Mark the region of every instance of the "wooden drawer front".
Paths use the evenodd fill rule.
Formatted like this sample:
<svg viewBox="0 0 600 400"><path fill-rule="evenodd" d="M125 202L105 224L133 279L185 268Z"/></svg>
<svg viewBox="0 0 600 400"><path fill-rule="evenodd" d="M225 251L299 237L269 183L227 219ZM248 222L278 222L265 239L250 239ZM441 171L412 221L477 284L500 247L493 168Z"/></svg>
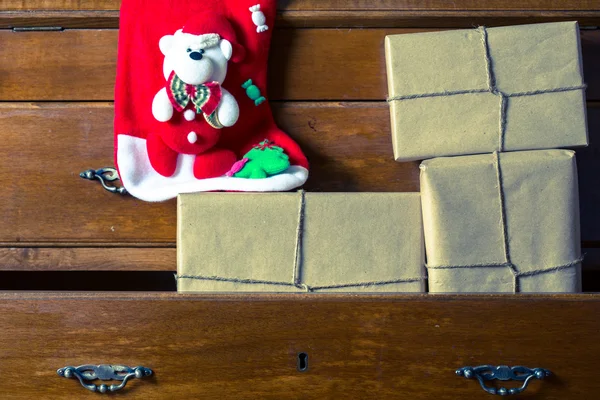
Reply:
<svg viewBox="0 0 600 400"><path fill-rule="evenodd" d="M365 0L359 1L337 0L278 0L276 23L277 28L287 27L308 28L337 28L392 27L406 28L411 27L434 27L471 28L478 25L497 26L546 22L566 20L577 20L583 26L596 26L600 17L598 0L522 0L518 1L494 0L458 0L450 2L442 0L424 2L417 0ZM88 0L84 1L60 0L3 0L3 10L11 12L0 14L0 29L16 27L43 27L60 26L66 28L119 28L119 1Z"/></svg>
<svg viewBox="0 0 600 400"><path fill-rule="evenodd" d="M0 145L1 154L19 154L9 162L0 163L0 182L7 182L0 191L0 201L4 224L0 225L0 245L92 243L117 245L135 243L158 244L173 244L175 240L176 209L174 201L159 203L145 203L129 196L123 197L106 192L98 184L81 179L78 173L87 169L114 165L112 123L114 112L111 104L8 103L0 105L0 134L4 139ZM278 124L298 141L310 160L311 170L305 189L311 191L419 191L419 162L398 163L393 160L388 106L384 103L353 102L347 103L286 102L273 105L274 113ZM600 197L597 182L599 142L592 142L592 147L578 151L582 214L582 239L586 242L600 242L600 214L597 207ZM594 103L587 108L591 139L600 135L600 103Z"/></svg>
<svg viewBox="0 0 600 400"><path fill-rule="evenodd" d="M387 95L387 83L383 43L385 36L391 34L405 34L436 30L432 29L279 29L274 33L269 64L269 100L384 100ZM0 31L0 41L3 45L0 51L0 69L4 74L0 92L0 98L6 100L81 100L113 100L116 65L118 31L110 29L98 30L73 30L60 32L22 32ZM587 96L590 100L600 100L600 74L595 73L600 67L600 30L582 31L582 44L584 64L584 76L588 85Z"/></svg>
<svg viewBox="0 0 600 400"><path fill-rule="evenodd" d="M103 191L98 184L81 179L78 173L89 168L113 165L113 124L114 112L111 104L8 103L0 106L0 134L5 139L0 146L2 154L20 154L9 163L0 163L0 181L13 183L0 192L0 201L5 223L0 228L0 242L8 243L23 242L111 242L174 243L176 214L174 201L162 203L144 203L129 196L122 197ZM285 103L274 105L274 112L279 125L298 141L311 161L311 177L305 189L325 191L418 191L418 163L397 163L393 160L389 122L389 110L386 103ZM37 218L29 218L34 212Z"/></svg>
<svg viewBox="0 0 600 400"><path fill-rule="evenodd" d="M341 10L346 11L361 11L365 9L392 10L429 11L431 10L456 11L474 10L478 11L493 10L541 10L545 11L556 10L588 10L597 7L597 0L563 0L559 2L555 0L521 0L517 2L502 0L488 0L484 4L477 0L456 0L450 3L446 0L429 0L425 2L417 0L356 0L352 1L344 0L278 0L278 10L283 11ZM119 8L122 0L86 0L82 1L74 0L4 0L3 8L7 10L114 10Z"/></svg>
<svg viewBox="0 0 600 400"><path fill-rule="evenodd" d="M0 270L12 271L17 270L100 270L175 271L175 202L149 203L104 192L98 184L81 179L77 174L88 168L113 165L112 103L6 103L0 105L0 133L5 140L0 144L3 154L19 154L9 162L0 163L0 182L7 182L0 191L0 201L4 224L0 225ZM304 188L311 191L414 191L419 189L419 163L395 163L392 156L388 105L382 102L285 102L273 104L276 121L298 141L311 161L311 175ZM583 246L587 248L597 247L600 242L600 213L597 206L600 202L596 171L600 169L599 145L593 140L590 148L578 150ZM591 139L600 133L600 103L594 102L587 107ZM592 258L588 251L583 271L598 270L598 257ZM586 276L586 282L598 282L597 274ZM595 283L587 287L598 289L599 285Z"/></svg>
<svg viewBox="0 0 600 400"><path fill-rule="evenodd" d="M330 296L245 296L123 295L81 295L5 294L0 296L0 389L3 399L55 399L96 398L74 379L67 380L56 375L56 369L69 365L113 363L153 368L155 374L151 379L132 380L123 391L126 397L150 399L280 399L284 398L317 399L363 398L368 399L491 399L475 381L455 376L455 368L484 364L541 367L551 370L555 376L544 381L532 381L523 398L570 400L596 399L600 384L595 366L600 355L600 347L594 334L600 329L600 295L540 297L482 296L469 297L427 296L352 297ZM297 371L297 355L300 351L308 354L308 371Z"/></svg>
<svg viewBox="0 0 600 400"><path fill-rule="evenodd" d="M0 163L0 201L4 223L0 228L0 270L71 270L174 271L176 210L174 201L148 204L133 198L112 195L102 190L98 184L82 180L78 174L87 169L113 165L113 99L118 31L118 1L31 0L5 0L0 8L0 101L0 153L10 155L10 162ZM419 2L412 0L359 1L329 0L282 0L278 2L277 28L274 34L269 63L269 95L277 123L299 143L310 161L310 176L304 188L310 191L417 191L419 187L418 162L397 163L393 160L389 116L383 40L387 34L406 34L456 27L468 28L478 24L494 25L576 19L584 26L600 24L600 8L597 0L580 1L526 0L514 4L503 0L490 0L483 5L477 0ZM600 247L600 213L595 205L600 201L595 172L600 166L597 146L579 152L582 217L582 240L585 248ZM593 147L600 124L600 30L581 30L587 92L590 135ZM13 32L12 26L66 27L65 31ZM342 29L338 27L365 27L370 29ZM94 27L99 29L69 29Z"/></svg>

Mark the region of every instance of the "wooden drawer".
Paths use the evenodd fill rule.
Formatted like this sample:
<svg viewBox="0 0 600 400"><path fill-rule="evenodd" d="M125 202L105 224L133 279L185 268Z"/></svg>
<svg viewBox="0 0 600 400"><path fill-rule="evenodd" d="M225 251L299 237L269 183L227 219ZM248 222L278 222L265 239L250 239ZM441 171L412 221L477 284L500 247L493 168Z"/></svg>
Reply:
<svg viewBox="0 0 600 400"><path fill-rule="evenodd" d="M383 102L387 96L387 80L384 51L384 39L386 35L414 33L439 30L434 28L416 28L400 29L379 28L375 29L277 29L273 36L269 61L268 88L267 98L272 101L379 101ZM109 101L113 100L116 68L118 29L68 29L63 31L33 32L0 31L0 43L4 44L0 51L0 69L5 75L0 86L0 99L8 101ZM600 62L600 30L581 30L581 39L584 75L587 86L586 95L588 100L600 100L600 75L596 72ZM18 55L17 59L3 55ZM38 59L44 59L44 64L39 63Z"/></svg>
<svg viewBox="0 0 600 400"><path fill-rule="evenodd" d="M456 368L483 364L540 367L553 371L554 378L532 382L521 399L597 399L600 386L594 368L600 352L595 336L600 330L600 295L546 296L429 296L219 295L53 293L0 293L0 399L96 399L99 395L83 389L77 380L58 377L56 370L67 365L102 364L144 365L156 373L150 378L130 381L118 397L148 399L427 399L490 399L476 381L455 376ZM110 194L77 176L82 170L113 165L113 95L119 0L5 0L0 7L0 122L0 151L10 162L0 163L0 200L4 223L0 229L0 287L75 289L92 287L133 290L154 285L162 290L173 290L172 273L175 269L175 202L152 204ZM299 143L311 161L311 177L304 188L311 191L418 191L418 163L395 163L392 157L383 47L384 35L471 26L577 20L586 29L600 25L599 0L446 1L382 0L280 0L270 61L269 92L277 123ZM595 139L600 129L600 29L581 30L592 147L579 151L583 246L588 248L583 282L592 290L600 288L600 242L597 173L600 163ZM64 31L12 32L14 27L63 27ZM308 371L297 371L297 357L300 352L308 353Z"/></svg>
<svg viewBox="0 0 600 400"><path fill-rule="evenodd" d="M4 224L0 228L0 289L36 288L2 283L17 281L12 272L52 271L167 272L175 270L176 202L149 203L104 192L99 185L82 180L78 173L88 169L113 165L113 103L120 0L27 0L5 0L0 7L0 118L1 154L10 155L0 167L0 201ZM600 25L600 3L596 0L579 1L528 0L515 3L502 0L490 0L483 5L475 0L416 2L412 0L282 0L278 2L277 20L270 54L268 94L277 124L301 145L310 162L310 176L304 188L309 191L363 191L390 192L419 190L419 162L399 163L393 161L383 43L385 35L487 25L578 20L582 27L581 35L588 102L588 116L592 146L577 152L580 175L583 248L600 249L600 213L595 205L600 201L596 172L600 166L595 140L600 128L600 29L591 29ZM599 262L586 259L584 267L586 290L600 289ZM161 289L172 290L172 280L169 275ZM56 274L51 289L63 289ZM33 26L45 28L40 31L27 30ZM151 282L150 276L138 279Z"/></svg>
<svg viewBox="0 0 600 400"><path fill-rule="evenodd" d="M534 380L520 398L570 400L596 399L600 386L595 365L600 355L596 334L600 328L600 295L542 296L417 296L236 295L114 294L51 294L7 293L0 295L0 391L3 399L55 399L98 398L81 386L77 380L58 377L56 369L69 365L114 363L153 368L155 374L150 378L131 380L121 392L127 398L162 399L337 399L345 397L371 399L490 399L478 383L455 375L456 368L486 364L548 368L555 375L543 381ZM308 371L297 371L297 355L300 351L308 354Z"/></svg>

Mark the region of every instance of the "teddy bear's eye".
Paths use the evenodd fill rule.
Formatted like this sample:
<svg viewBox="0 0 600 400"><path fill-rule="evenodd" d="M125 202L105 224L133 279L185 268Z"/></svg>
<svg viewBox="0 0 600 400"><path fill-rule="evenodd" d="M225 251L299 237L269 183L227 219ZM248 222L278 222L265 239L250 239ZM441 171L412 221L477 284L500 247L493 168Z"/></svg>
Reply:
<svg viewBox="0 0 600 400"><path fill-rule="evenodd" d="M187 51L189 53L192 51L191 48L187 48L186 52Z"/></svg>

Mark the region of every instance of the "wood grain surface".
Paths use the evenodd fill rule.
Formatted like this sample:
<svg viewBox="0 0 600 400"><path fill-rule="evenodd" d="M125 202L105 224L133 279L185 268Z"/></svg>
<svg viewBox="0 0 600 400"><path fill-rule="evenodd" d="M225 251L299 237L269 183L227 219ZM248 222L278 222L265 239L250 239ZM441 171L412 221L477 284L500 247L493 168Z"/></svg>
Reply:
<svg viewBox="0 0 600 400"><path fill-rule="evenodd" d="M386 35L427 31L422 29L281 29L274 35L269 66L269 99L274 100L293 100L312 101L335 100L345 101L356 100L384 100L387 95L387 83L383 42ZM114 30L67 30L63 32L22 32L0 31L0 70L2 77L0 88L0 99L7 101L68 101L113 100L116 65L116 48L118 32ZM582 44L584 64L584 75L588 84L587 96L589 100L600 100L600 42L600 30L582 31Z"/></svg>
<svg viewBox="0 0 600 400"><path fill-rule="evenodd" d="M2 103L0 107L0 134L4 139L0 144L0 153L17 155L10 162L0 163L0 181L7 182L0 193L4 223L0 227L0 244L7 246L22 246L79 243L117 245L175 243L175 202L146 203L128 196L124 197L105 192L98 183L80 179L79 173L87 169L114 165L113 154L113 109L110 103L75 104L71 103ZM419 191L418 162L398 163L393 161L388 106L385 102L319 103L291 102L273 104L276 120L282 128L301 144L311 163L310 177L304 188L313 191ZM589 248L600 242L598 203L600 198L596 172L600 166L597 139L600 135L600 109L595 102L588 109L592 146L579 152L583 238Z"/></svg>
<svg viewBox="0 0 600 400"><path fill-rule="evenodd" d="M85 169L112 165L112 104L115 66L118 30L110 29L70 29L60 32L13 32L5 28L39 26L117 28L120 0L3 0L0 4L0 37L0 147L0 154L11 154L0 162L0 206L4 223L0 229L0 280L10 287L27 288L26 281L39 288L100 288L108 290L146 288L172 290L170 271L175 270L175 203L150 204L105 193L97 184L82 180L77 174ZM311 176L304 188L315 191L418 191L418 163L396 163L392 160L388 107L383 101L387 93L382 40L386 34L418 32L441 28L522 23L561 20L579 20L581 25L600 26L600 0L459 0L450 2L443 0L279 0L276 25L295 29L278 29L274 37L270 63L269 98L276 101L273 108L277 121L305 150L311 162ZM600 146L595 144L600 127L600 79L600 30L582 30L584 69L588 90L591 147L578 152L581 200L583 246L590 248L600 247L600 211L600 188L596 179L600 164ZM599 262L587 259L585 263L587 288L600 289ZM52 103L26 103L32 101L48 101ZM111 287L110 279L119 281Z"/></svg>
<svg viewBox="0 0 600 400"><path fill-rule="evenodd" d="M594 367L600 352L594 332L600 330L600 295L558 296L369 296L257 295L233 296L90 294L53 295L20 293L0 295L0 391L3 399L93 399L99 395L87 391L75 380L56 376L56 370L67 365L108 364L142 365L153 369L155 373L151 379L132 380L123 391L125 398L162 399L391 399L490 399L476 381L455 376L454 370L461 367L486 364L548 368L554 377L541 381L534 380L521 398L552 400L596 400L600 385ZM308 353L308 371L297 371L297 354ZM515 383L503 382L503 386L514 387Z"/></svg>
<svg viewBox="0 0 600 400"><path fill-rule="evenodd" d="M600 1L596 0L487 0L483 2L479 0L456 0L452 1L442 0L278 0L277 10L319 11L323 10L348 11L381 10L379 11L398 10L427 11L437 10L456 11L503 10L508 11L531 10L550 11L573 10L571 11L600 9ZM119 10L121 0L3 0L0 10L11 11L21 10L25 11L38 10Z"/></svg>
<svg viewBox="0 0 600 400"><path fill-rule="evenodd" d="M0 271L172 271L176 270L176 255L175 244L171 243L169 248L140 248L130 247L122 248L84 247L74 248L56 247L52 248L36 247L0 248Z"/></svg>
<svg viewBox="0 0 600 400"><path fill-rule="evenodd" d="M380 10L374 7L370 9L352 10L289 10L285 9L278 11L275 24L277 28L425 28L470 28L481 25L488 26L498 26L539 23L556 21L577 20L582 27L592 28L600 25L600 10L488 10L474 11L456 10L452 11L440 10L431 10L417 11L404 9L396 10ZM18 29L34 27L87 28L119 28L119 11L94 10L90 11L53 11L0 11L0 29Z"/></svg>
<svg viewBox="0 0 600 400"><path fill-rule="evenodd" d="M64 243L74 242L97 243L175 243L176 202L148 203L129 197L123 197L103 191L98 183L80 179L79 173L87 169L113 165L113 109L111 104L90 103L86 104L56 103L0 103L0 133L4 139L0 144L0 154L16 154L11 163L0 163L0 181L8 182L0 193L0 201L4 222L0 227L0 241L7 245L23 244L27 242ZM386 103L284 103L273 105L276 119L280 126L298 141L311 161L311 176L305 188L316 191L418 191L418 163L396 163L392 156L388 109Z"/></svg>
<svg viewBox="0 0 600 400"><path fill-rule="evenodd" d="M0 272L63 272L67 273L91 271L106 272L129 272L134 271L147 273L162 272L176 272L176 243L166 243L161 246L147 247L109 247L109 243L102 247L30 247L0 248ZM583 265L583 273L594 274L600 273L600 248L585 248L581 251L585 254ZM17 283L9 284L6 280L0 279L0 291ZM0 277L6 278L8 274Z"/></svg>

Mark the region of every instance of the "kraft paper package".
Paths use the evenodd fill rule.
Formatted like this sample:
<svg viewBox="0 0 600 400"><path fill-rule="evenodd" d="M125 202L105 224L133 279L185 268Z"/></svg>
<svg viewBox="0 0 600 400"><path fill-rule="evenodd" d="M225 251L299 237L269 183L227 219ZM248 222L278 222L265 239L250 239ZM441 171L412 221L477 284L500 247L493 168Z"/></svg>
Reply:
<svg viewBox="0 0 600 400"><path fill-rule="evenodd" d="M421 160L435 157L487 153L499 151L529 150L568 147L588 146L586 119L585 87L583 79L579 31L576 21L529 25L396 35L386 36L385 48L394 155L397 161Z"/></svg>
<svg viewBox="0 0 600 400"><path fill-rule="evenodd" d="M421 190L429 285L429 291L435 293L477 292L581 292L581 265L578 184L574 151L565 150L538 150L430 159L421 163Z"/></svg>
<svg viewBox="0 0 600 400"><path fill-rule="evenodd" d="M178 292L425 292L424 251L420 197L418 193L301 193L207 193L181 194L178 198L178 226L177 231L178 275Z"/></svg>

